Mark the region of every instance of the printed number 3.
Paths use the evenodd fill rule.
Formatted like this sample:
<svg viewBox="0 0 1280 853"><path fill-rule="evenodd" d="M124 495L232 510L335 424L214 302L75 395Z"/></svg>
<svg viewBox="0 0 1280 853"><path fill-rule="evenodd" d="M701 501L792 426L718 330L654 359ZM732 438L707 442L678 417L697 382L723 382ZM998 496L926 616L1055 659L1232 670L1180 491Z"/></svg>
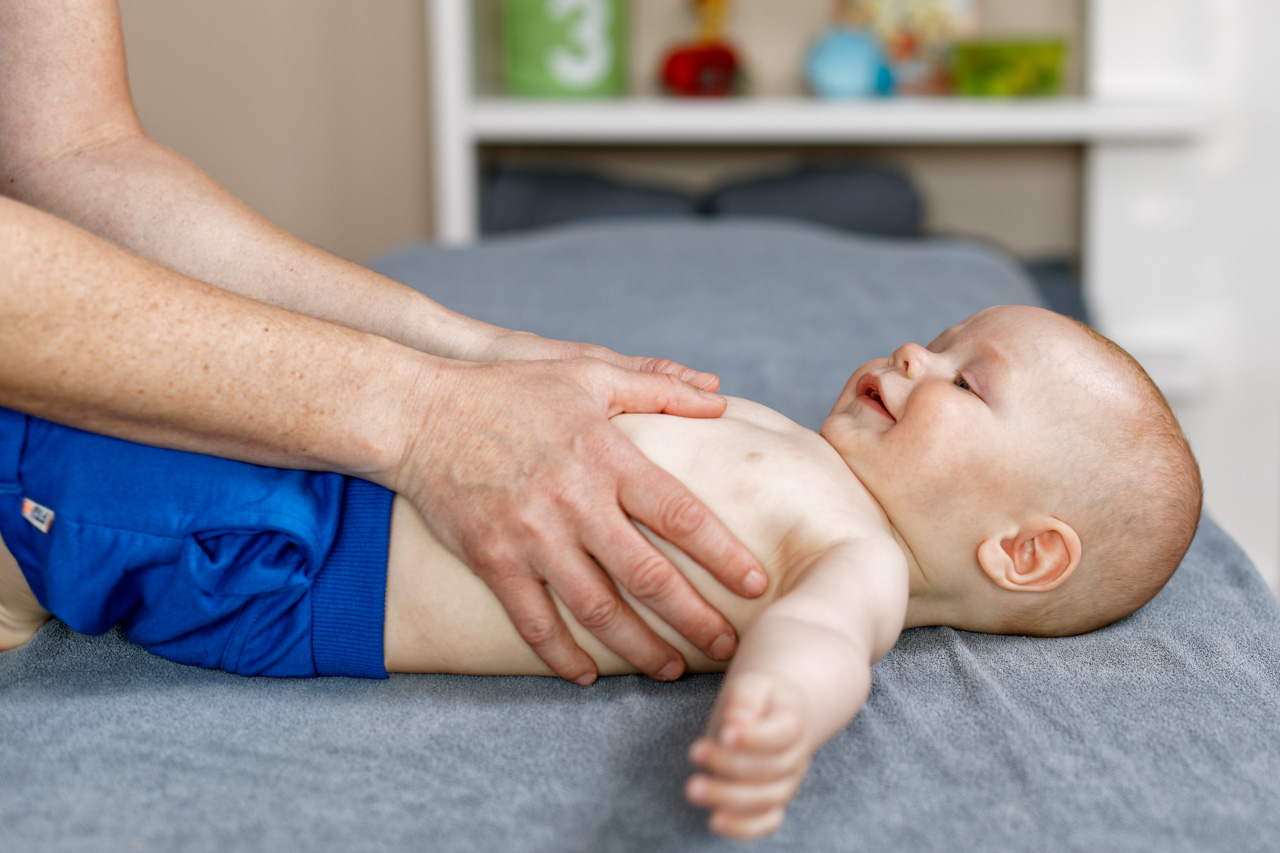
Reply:
<svg viewBox="0 0 1280 853"><path fill-rule="evenodd" d="M570 31L573 49L558 46L550 52L548 59L551 73L559 83L570 87L584 88L597 84L608 72L613 62L613 46L609 38L612 8L609 0L548 0L547 9L552 19L563 20L577 13L577 21Z"/></svg>

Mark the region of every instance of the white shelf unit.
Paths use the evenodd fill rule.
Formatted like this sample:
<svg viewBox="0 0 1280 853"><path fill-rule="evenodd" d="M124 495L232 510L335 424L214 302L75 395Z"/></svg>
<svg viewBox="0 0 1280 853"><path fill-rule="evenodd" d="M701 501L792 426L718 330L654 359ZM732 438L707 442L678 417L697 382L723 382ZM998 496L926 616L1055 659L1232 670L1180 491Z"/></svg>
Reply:
<svg viewBox="0 0 1280 853"><path fill-rule="evenodd" d="M428 0L434 105L434 198L438 240L448 244L467 243L477 238L477 168L479 147L488 144L584 145L597 144L658 145L1007 144L1164 145L1194 138L1205 130L1208 114L1185 79L1160 78L1158 88L1145 76L1145 89L1098 97L1008 101L945 98L844 102L828 102L804 98L776 98L691 101L657 98L635 98L612 101L567 101L515 99L477 95L473 72L475 37L472 0ZM1091 9L1108 6L1125 0L1091 0ZM1089 37L1107 36L1094 25ZM1094 16L1105 23L1107 14Z"/></svg>
<svg viewBox="0 0 1280 853"><path fill-rule="evenodd" d="M645 144L1018 143L1082 143L1174 139L1200 131L1204 113L1189 104L1101 104L1082 99L1052 99L1019 102L921 98L864 102L826 102L795 98L749 99L703 103L641 97L617 102L534 102L482 97L471 103L465 118L473 144L522 142L548 144L617 143Z"/></svg>

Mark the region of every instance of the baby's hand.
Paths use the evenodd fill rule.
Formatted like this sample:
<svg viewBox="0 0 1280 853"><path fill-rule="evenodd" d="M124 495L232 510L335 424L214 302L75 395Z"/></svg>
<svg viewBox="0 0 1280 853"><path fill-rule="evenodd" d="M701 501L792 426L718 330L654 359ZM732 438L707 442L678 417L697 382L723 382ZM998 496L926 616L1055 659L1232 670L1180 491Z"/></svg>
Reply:
<svg viewBox="0 0 1280 853"><path fill-rule="evenodd" d="M690 750L691 760L705 772L693 775L686 784L686 796L691 803L711 810L709 828L722 835L745 839L758 838L776 831L783 821L785 809L803 781L812 753L805 731L805 719L799 699L789 685L769 676L752 674L728 680L722 690L706 736L695 741Z"/></svg>

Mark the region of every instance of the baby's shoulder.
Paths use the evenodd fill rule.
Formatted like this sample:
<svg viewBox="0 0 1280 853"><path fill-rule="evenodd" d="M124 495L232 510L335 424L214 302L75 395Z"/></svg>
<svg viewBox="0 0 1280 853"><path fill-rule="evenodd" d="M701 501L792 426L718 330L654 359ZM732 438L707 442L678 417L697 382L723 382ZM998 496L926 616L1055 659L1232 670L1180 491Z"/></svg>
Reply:
<svg viewBox="0 0 1280 853"><path fill-rule="evenodd" d="M807 429L778 411L758 402L742 398L727 397L727 408L722 418L751 425L781 434L794 437L805 434L813 434L812 430Z"/></svg>

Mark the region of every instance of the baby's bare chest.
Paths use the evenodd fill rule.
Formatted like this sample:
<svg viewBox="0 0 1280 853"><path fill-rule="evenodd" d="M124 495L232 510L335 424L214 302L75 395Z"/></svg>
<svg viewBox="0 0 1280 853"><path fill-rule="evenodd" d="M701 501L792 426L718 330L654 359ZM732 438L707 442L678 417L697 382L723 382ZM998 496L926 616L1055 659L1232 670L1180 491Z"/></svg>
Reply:
<svg viewBox="0 0 1280 853"><path fill-rule="evenodd" d="M731 406L724 417L714 420L698 420L659 415L624 415L613 420L650 459L683 482L761 561L775 590L793 565L834 542L884 524L877 505L840 458L821 437L762 407ZM660 543L700 590L702 571L665 543Z"/></svg>

